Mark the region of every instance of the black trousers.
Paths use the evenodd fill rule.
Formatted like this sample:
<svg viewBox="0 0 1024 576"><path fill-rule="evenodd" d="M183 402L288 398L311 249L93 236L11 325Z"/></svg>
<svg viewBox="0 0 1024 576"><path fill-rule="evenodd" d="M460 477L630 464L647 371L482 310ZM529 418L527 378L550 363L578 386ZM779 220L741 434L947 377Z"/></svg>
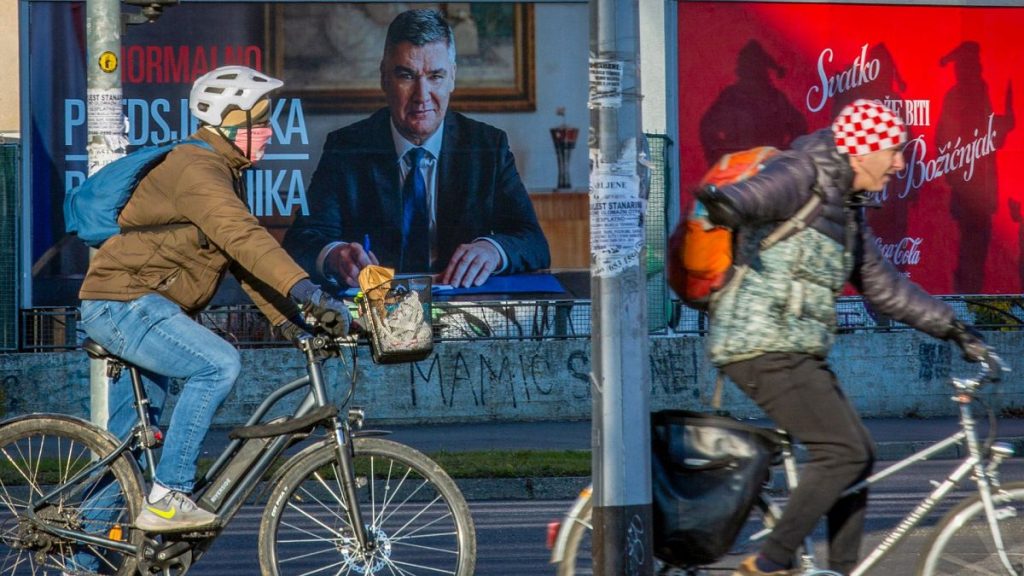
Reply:
<svg viewBox="0 0 1024 576"><path fill-rule="evenodd" d="M804 354L770 353L756 358L727 365L722 370L778 425L806 447L810 458L801 470L798 486L792 493L780 521L767 539L761 551L770 560L784 564L791 562L798 548L823 515L828 516L829 568L845 575L857 565L867 503L867 490L840 499L841 494L846 488L870 475L875 453L873 441L825 360Z"/></svg>

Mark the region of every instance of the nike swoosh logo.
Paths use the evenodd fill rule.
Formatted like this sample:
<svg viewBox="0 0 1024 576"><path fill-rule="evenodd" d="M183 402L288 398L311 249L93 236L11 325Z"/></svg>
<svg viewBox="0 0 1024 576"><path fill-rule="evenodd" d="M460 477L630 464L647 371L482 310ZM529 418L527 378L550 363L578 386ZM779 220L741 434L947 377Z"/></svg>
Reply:
<svg viewBox="0 0 1024 576"><path fill-rule="evenodd" d="M166 520L172 519L175 515L176 511L173 507L166 510L162 510L151 506L147 506L147 510Z"/></svg>

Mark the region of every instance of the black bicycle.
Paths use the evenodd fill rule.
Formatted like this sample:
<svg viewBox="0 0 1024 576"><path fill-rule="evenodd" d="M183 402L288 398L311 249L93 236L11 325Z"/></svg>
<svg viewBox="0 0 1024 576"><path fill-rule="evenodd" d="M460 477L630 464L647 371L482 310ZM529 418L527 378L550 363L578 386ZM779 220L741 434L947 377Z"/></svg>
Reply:
<svg viewBox="0 0 1024 576"><path fill-rule="evenodd" d="M437 463L410 447L382 438L387 432L363 430L364 411L347 407L356 387L356 340L352 337L336 339L317 334L298 344L306 360L307 374L271 392L243 427L231 431L229 445L195 486L197 505L218 515L219 524L208 530L160 535L146 534L131 525L142 504L145 486L140 461L151 483L154 467L153 451L163 439L147 415L148 400L138 370L89 340L83 346L92 358L107 360L108 374L113 377L126 367L132 380L139 422L124 441L86 421L59 413L22 416L0 424L0 575L51 574L183 575L198 561L250 496L263 486L270 487L258 537L259 564L263 575L315 574L406 575L428 574L473 575L476 552L475 527L461 490ZM327 400L322 365L327 358L344 358L351 352L351 381L346 398L336 407ZM273 408L290 393L308 390L291 415L264 421ZM288 447L318 431L324 436L273 468ZM99 560L99 569L82 570L83 559Z"/></svg>

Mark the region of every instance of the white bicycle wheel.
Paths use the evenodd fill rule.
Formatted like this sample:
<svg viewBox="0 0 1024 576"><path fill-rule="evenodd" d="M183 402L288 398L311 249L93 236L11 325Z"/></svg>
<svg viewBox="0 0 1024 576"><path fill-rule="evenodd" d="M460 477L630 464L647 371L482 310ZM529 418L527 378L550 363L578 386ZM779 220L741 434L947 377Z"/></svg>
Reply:
<svg viewBox="0 0 1024 576"><path fill-rule="evenodd" d="M1024 482L1007 483L992 494L997 521L1004 549L1009 563L1008 568L998 553L982 500L976 495L963 501L943 518L933 532L918 566L917 573L925 576L1024 575Z"/></svg>

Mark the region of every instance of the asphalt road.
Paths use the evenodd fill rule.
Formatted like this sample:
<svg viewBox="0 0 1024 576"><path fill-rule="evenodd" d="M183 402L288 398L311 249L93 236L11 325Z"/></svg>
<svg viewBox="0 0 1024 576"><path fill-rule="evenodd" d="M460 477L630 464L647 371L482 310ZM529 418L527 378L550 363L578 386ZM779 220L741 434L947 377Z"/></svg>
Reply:
<svg viewBox="0 0 1024 576"><path fill-rule="evenodd" d="M478 576L509 576L553 574L545 544L545 529L548 522L561 516L570 507L571 501L475 501L470 503L478 533ZM884 481L873 492L864 547L865 552L874 545L931 490L929 480L941 480L954 466L953 460L921 463L898 478ZM260 574L256 554L256 541L261 507L247 506L234 521L210 551L188 574L198 576L249 575ZM871 573L880 575L912 574L920 547L927 535L922 531L900 546ZM1003 466L1005 480L1024 479L1024 462L1012 461ZM943 512L956 502L949 500L923 522L926 527L935 525ZM314 570L317 565L311 562L308 569Z"/></svg>

